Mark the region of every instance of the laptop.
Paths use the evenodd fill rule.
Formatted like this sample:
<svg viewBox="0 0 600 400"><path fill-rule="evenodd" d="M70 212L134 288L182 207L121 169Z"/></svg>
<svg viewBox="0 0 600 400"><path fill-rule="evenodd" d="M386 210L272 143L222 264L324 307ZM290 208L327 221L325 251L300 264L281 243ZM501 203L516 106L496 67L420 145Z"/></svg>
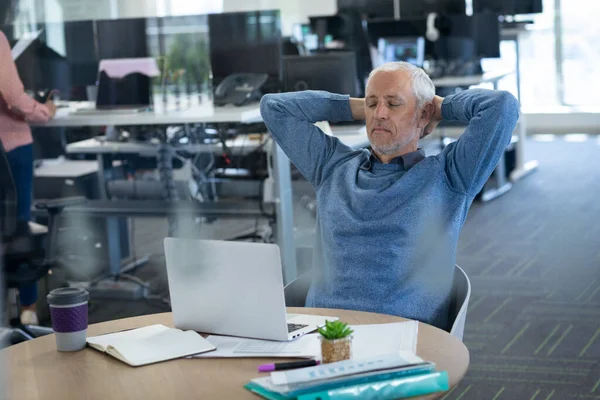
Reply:
<svg viewBox="0 0 600 400"><path fill-rule="evenodd" d="M334 317L293 314L286 314L282 269L279 247L274 244L175 238L165 238L164 243L169 289L175 328L206 333L279 341L292 340L311 332L324 325L327 320L338 320Z"/></svg>

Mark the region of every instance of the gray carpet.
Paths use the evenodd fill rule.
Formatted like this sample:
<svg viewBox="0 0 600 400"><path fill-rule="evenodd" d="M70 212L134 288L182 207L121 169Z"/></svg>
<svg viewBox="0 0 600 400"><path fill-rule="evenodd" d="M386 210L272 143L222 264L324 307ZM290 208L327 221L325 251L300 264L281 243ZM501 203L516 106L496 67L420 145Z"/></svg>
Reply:
<svg viewBox="0 0 600 400"><path fill-rule="evenodd" d="M513 190L500 199L484 205L477 204L472 207L460 239L457 262L469 273L473 291L470 304L464 341L471 353L471 364L466 379L444 398L449 400L486 399L600 399L600 167L600 142L595 138L579 143L561 141L550 142L531 142L528 146L530 156L540 161L540 170L514 186Z"/></svg>
<svg viewBox="0 0 600 400"><path fill-rule="evenodd" d="M476 203L471 210L459 243L458 262L470 276L473 288L464 340L471 353L470 369L464 380L446 396L446 400L513 399L550 400L575 399L600 399L600 182L600 142L595 138L581 143L567 142L561 139L553 142L529 142L528 156L541 162L540 170L514 186L513 190L500 198L484 205ZM165 294L166 290L162 238L166 233L166 224L160 220L137 220L135 239L137 254L154 253L149 265L139 270L137 275L151 281L154 292ZM90 320L94 322L168 310L168 306L155 300L144 302L106 302L95 304L91 311ZM205 234L235 235L237 224L205 226ZM308 217L297 206L296 215L299 226L310 227Z"/></svg>

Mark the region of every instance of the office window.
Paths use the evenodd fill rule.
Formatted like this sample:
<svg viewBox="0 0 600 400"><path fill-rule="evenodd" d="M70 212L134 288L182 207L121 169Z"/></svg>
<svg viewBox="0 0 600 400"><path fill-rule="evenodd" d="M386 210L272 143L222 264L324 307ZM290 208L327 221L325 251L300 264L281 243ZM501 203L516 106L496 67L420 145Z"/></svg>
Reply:
<svg viewBox="0 0 600 400"><path fill-rule="evenodd" d="M556 38L554 21L555 17L554 0L543 0L543 13L523 16L524 19L535 21L530 31L522 35L520 43L521 71L521 100L525 110L542 111L550 106L556 106L560 104L558 93L558 78L556 64L556 55L555 46Z"/></svg>
<svg viewBox="0 0 600 400"><path fill-rule="evenodd" d="M557 64L555 52L555 44L556 38L554 20L554 0L544 0L544 8L543 13L538 14L517 16L516 19L533 21L526 32L521 33L519 40L520 70L521 78L520 86L521 104L527 112L543 112L551 107L560 105L558 86ZM481 63L485 71L501 69L505 70L516 69L516 47L514 41L504 39L501 43L501 59L486 59ZM499 89L510 91L514 96L518 95L516 73L505 78L499 82Z"/></svg>
<svg viewBox="0 0 600 400"><path fill-rule="evenodd" d="M566 105L581 106L600 105L598 98L597 90L591 88L600 88L600 76L597 71L600 64L600 32L597 25L600 14L600 0L569 0L561 2L562 53L562 72L564 85L562 102Z"/></svg>

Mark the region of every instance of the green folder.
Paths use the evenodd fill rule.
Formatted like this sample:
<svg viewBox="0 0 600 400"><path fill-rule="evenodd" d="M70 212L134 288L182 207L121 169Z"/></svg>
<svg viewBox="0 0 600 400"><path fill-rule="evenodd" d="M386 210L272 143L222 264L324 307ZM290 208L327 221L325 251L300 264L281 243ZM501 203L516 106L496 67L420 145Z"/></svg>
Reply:
<svg viewBox="0 0 600 400"><path fill-rule="evenodd" d="M287 397L279 393L273 392L268 390L257 384L253 382L249 382L248 384L244 385L244 388L268 400L281 400L296 399L293 397Z"/></svg>
<svg viewBox="0 0 600 400"><path fill-rule="evenodd" d="M296 400L332 400L367 399L388 400L424 395L440 391L445 391L449 389L448 377L446 371L417 375L384 381L369 383L334 389L330 390L299 395Z"/></svg>
<svg viewBox="0 0 600 400"><path fill-rule="evenodd" d="M270 391L252 381L243 387L267 399L272 400L332 400L365 399L376 399L381 400L402 398L428 394L440 391L447 391L449 388L448 377L446 371L434 372L401 377L390 379L363 383L324 390L319 390L312 392L299 394L298 396L291 396Z"/></svg>

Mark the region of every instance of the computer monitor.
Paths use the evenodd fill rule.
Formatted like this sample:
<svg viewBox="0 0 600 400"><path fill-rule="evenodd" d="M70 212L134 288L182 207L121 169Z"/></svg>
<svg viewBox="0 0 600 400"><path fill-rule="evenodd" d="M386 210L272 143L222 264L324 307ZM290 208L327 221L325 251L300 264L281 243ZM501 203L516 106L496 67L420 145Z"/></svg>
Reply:
<svg viewBox="0 0 600 400"><path fill-rule="evenodd" d="M434 59L442 59L446 57L465 59L469 47L473 57L486 58L500 57L500 24L497 14L489 13L480 13L472 16L462 15L448 15L440 16L441 21L437 25L440 32L440 38L435 42L425 39L425 55ZM377 47L380 38L393 37L397 38L410 37L420 37L426 34L426 19L422 18L404 20L384 19L368 21L367 26L369 40L373 46ZM444 49L447 44L452 48ZM447 38L451 38L448 43Z"/></svg>
<svg viewBox="0 0 600 400"><path fill-rule="evenodd" d="M399 0L399 11L400 19L413 18L423 18L432 13L436 13L442 15L466 15L466 4L465 0Z"/></svg>
<svg viewBox="0 0 600 400"><path fill-rule="evenodd" d="M387 18L383 19L378 19L367 21L367 32L370 43L373 47L378 48L379 40L381 38L406 38L423 37L426 32L426 20L422 18L418 19L396 20L391 18ZM430 54L431 42L427 40L425 42L425 54Z"/></svg>
<svg viewBox="0 0 600 400"><path fill-rule="evenodd" d="M67 22L51 22L41 23L31 27L31 32L42 30L39 36L16 61L17 68L26 89L32 90L53 89L59 90L61 100L88 100L86 86L96 84L98 73L97 47L98 43L94 21L69 21ZM10 29L9 39L13 45L19 38L14 35L14 30Z"/></svg>
<svg viewBox="0 0 600 400"><path fill-rule="evenodd" d="M129 19L103 20L95 21L96 36L97 44L97 56L99 60L110 59L133 58L143 58L149 56L146 33L147 29L147 20L144 18L131 18Z"/></svg>
<svg viewBox="0 0 600 400"><path fill-rule="evenodd" d="M394 0L337 0L337 5L338 11L347 10L356 10L368 18L389 18L394 16Z"/></svg>
<svg viewBox="0 0 600 400"><path fill-rule="evenodd" d="M476 13L487 11L502 15L513 15L526 14L543 13L543 0L473 0L473 12Z"/></svg>
<svg viewBox="0 0 600 400"><path fill-rule="evenodd" d="M440 24L440 40L434 44L437 49L443 46L444 39L459 39L450 41L450 51L458 51L461 55L456 58L463 58L466 53L467 48L472 48L473 57L484 58L495 58L500 57L500 22L497 14L489 12L484 12L480 13L476 13L471 16L461 15L448 15L441 17L443 19ZM472 45L468 43L471 41Z"/></svg>
<svg viewBox="0 0 600 400"><path fill-rule="evenodd" d="M99 63L98 54L98 40L95 22L88 20L86 21L73 21L65 22L63 27L64 31L65 48L66 56L69 67L69 83L70 87L68 93L62 93L62 99L67 98L74 101L89 100L87 91L87 87L96 84L98 77L98 67Z"/></svg>
<svg viewBox="0 0 600 400"><path fill-rule="evenodd" d="M64 50L53 41L47 37L47 31L43 31L41 35L32 42L19 56L15 61L17 70L26 90L35 91L46 91L52 89L56 89L63 93L68 93L69 85L69 72L70 68ZM15 45L18 40L10 40L11 47Z"/></svg>
<svg viewBox="0 0 600 400"><path fill-rule="evenodd" d="M329 16L313 16L309 17L309 20L311 32L317 35L318 48L322 50L325 46L325 38L328 37L334 40L339 40L343 41L346 37L344 23L343 19L338 15L333 15Z"/></svg>
<svg viewBox="0 0 600 400"><path fill-rule="evenodd" d="M335 52L331 53L324 53L307 56L284 56L284 87L286 91L318 90L322 90L334 93L348 94L355 97L359 95L359 89L355 53L353 52Z"/></svg>
<svg viewBox="0 0 600 400"><path fill-rule="evenodd" d="M404 61L419 67L423 67L425 56L425 41L424 37L383 38L384 37L379 38L378 47L378 52L383 62Z"/></svg>
<svg viewBox="0 0 600 400"><path fill-rule="evenodd" d="M312 31L317 34L318 40L318 51L331 52L330 46L325 46L324 40L327 35L333 40L338 40L336 50L340 51L350 51L355 53L357 73L360 82L364 82L373 67L371 52L365 27L363 17L355 10L348 9L340 10L335 16L314 16L309 18ZM360 83L360 88L362 94L364 91L364 84Z"/></svg>
<svg viewBox="0 0 600 400"><path fill-rule="evenodd" d="M477 55L477 44L474 39L467 37L455 37L450 36L446 37L443 37L434 44L434 51L436 58L452 62L466 62L473 61L480 58Z"/></svg>
<svg viewBox="0 0 600 400"><path fill-rule="evenodd" d="M479 57L484 58L500 58L501 25L497 14L489 12L474 13L472 17L472 37L475 41L476 45L476 52Z"/></svg>
<svg viewBox="0 0 600 400"><path fill-rule="evenodd" d="M208 15L210 57L213 79L213 87L216 88L227 76L238 73L264 73L268 75L268 79L262 90L264 92L278 91L281 87L282 65L282 40L280 10L264 10L259 11L213 14Z"/></svg>

